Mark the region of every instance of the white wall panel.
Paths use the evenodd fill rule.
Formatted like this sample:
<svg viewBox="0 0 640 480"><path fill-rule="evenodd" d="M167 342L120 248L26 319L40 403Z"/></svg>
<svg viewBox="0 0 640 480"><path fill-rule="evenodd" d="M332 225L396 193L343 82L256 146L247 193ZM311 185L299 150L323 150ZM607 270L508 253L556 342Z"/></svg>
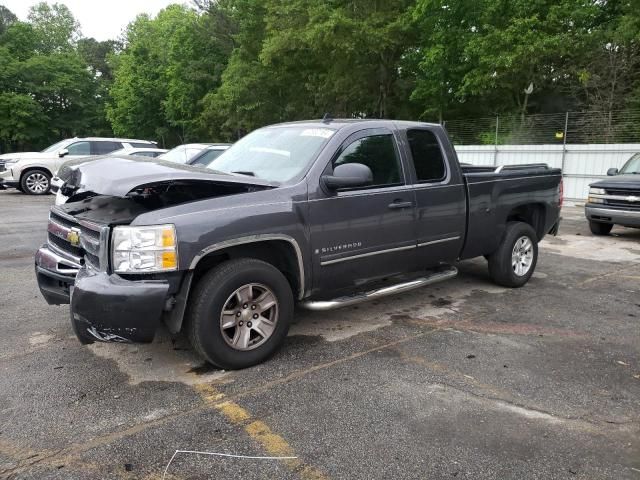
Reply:
<svg viewBox="0 0 640 480"><path fill-rule="evenodd" d="M587 197L589 184L606 177L606 171L612 167L620 168L633 154L640 152L640 144L567 144L563 159L563 145L501 145L497 146L487 145L455 146L460 161L476 165L508 165L526 163L545 163L554 168L563 168L565 193L566 198L576 200L583 200Z"/></svg>

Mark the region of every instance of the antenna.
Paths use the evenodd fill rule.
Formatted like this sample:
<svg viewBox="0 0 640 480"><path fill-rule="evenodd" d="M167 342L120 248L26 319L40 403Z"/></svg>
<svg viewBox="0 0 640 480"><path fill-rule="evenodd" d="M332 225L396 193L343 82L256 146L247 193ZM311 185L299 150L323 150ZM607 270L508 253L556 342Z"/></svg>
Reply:
<svg viewBox="0 0 640 480"><path fill-rule="evenodd" d="M329 113L328 112L324 114L323 119L322 118L323 123L331 123L329 122L333 121L333 116Z"/></svg>

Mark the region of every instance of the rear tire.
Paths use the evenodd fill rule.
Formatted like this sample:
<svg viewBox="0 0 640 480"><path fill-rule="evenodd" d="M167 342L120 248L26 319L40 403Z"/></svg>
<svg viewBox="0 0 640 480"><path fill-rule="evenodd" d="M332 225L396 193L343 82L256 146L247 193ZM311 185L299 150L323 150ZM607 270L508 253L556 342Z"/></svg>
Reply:
<svg viewBox="0 0 640 480"><path fill-rule="evenodd" d="M38 169L28 171L22 175L20 182L21 192L31 195L43 195L48 193L50 189L51 176L46 170Z"/></svg>
<svg viewBox="0 0 640 480"><path fill-rule="evenodd" d="M294 311L294 300L291 287L282 273L271 264L255 259L238 259L224 262L204 275L195 287L187 313L187 332L194 349L206 360L216 366L226 369L242 369L261 363L271 356L282 344L287 335Z"/></svg>
<svg viewBox="0 0 640 480"><path fill-rule="evenodd" d="M604 235L608 235L611 231L613 227L613 224L597 222L589 220L589 226L592 234L600 236Z"/></svg>
<svg viewBox="0 0 640 480"><path fill-rule="evenodd" d="M537 235L530 225L522 222L509 222L502 240L497 250L489 256L488 262L490 275L495 284L511 288L520 288L528 282L536 267L538 254L538 242Z"/></svg>

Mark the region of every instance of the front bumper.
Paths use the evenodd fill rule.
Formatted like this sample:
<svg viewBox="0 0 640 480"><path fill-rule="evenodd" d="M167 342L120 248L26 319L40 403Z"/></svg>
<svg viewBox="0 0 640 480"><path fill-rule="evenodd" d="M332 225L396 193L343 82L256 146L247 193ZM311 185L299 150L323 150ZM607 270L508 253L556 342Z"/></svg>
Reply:
<svg viewBox="0 0 640 480"><path fill-rule="evenodd" d="M0 173L0 189L5 189L8 187L15 188L19 186L19 180L16 180L14 177L11 169L8 169Z"/></svg>
<svg viewBox="0 0 640 480"><path fill-rule="evenodd" d="M61 256L54 252L45 244L36 252L35 259L35 268L38 285L42 295L50 305L70 304L70 290L74 283L76 275L81 267L81 265L65 257Z"/></svg>
<svg viewBox="0 0 640 480"><path fill-rule="evenodd" d="M87 266L81 266L74 272L68 270L64 264L60 264L60 258L45 245L36 253L36 274L40 291L49 304L70 304L72 326L80 341L87 344L96 341L148 343L153 340L167 302L169 282L161 280L138 281L129 281L117 275L101 272Z"/></svg>
<svg viewBox="0 0 640 480"><path fill-rule="evenodd" d="M585 208L585 215L588 220L596 222L614 224L635 227L640 227L640 211L632 210L615 209L610 207L602 206L595 206L595 204L587 204Z"/></svg>

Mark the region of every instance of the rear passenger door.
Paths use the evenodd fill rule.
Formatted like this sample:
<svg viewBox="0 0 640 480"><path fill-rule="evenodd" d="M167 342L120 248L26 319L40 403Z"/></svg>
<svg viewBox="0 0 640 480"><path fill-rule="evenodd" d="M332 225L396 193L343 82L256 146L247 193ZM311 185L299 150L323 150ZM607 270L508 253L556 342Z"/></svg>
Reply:
<svg viewBox="0 0 640 480"><path fill-rule="evenodd" d="M412 161L413 168L411 173L413 187L417 204L416 215L416 222L418 242L417 261L421 268L428 268L437 265L441 262L452 262L456 260L463 245L466 220L466 205L465 188L458 168L452 168L456 161L451 151L451 157L445 154L444 143L439 136L440 132L427 127L409 128L404 133L407 149Z"/></svg>
<svg viewBox="0 0 640 480"><path fill-rule="evenodd" d="M91 141L91 155L106 155L119 149L123 148L122 143L113 141Z"/></svg>
<svg viewBox="0 0 640 480"><path fill-rule="evenodd" d="M392 132L386 129L367 129L354 134L345 140L325 169L324 174L330 175L336 166L349 163L359 163L367 165L373 172L373 182L370 186L330 191L319 185L320 198L310 199L311 239L313 258L313 288L324 292L356 287L375 279L410 270L414 259L416 242L415 233L415 206L413 193L407 185L401 163L397 144Z"/></svg>

